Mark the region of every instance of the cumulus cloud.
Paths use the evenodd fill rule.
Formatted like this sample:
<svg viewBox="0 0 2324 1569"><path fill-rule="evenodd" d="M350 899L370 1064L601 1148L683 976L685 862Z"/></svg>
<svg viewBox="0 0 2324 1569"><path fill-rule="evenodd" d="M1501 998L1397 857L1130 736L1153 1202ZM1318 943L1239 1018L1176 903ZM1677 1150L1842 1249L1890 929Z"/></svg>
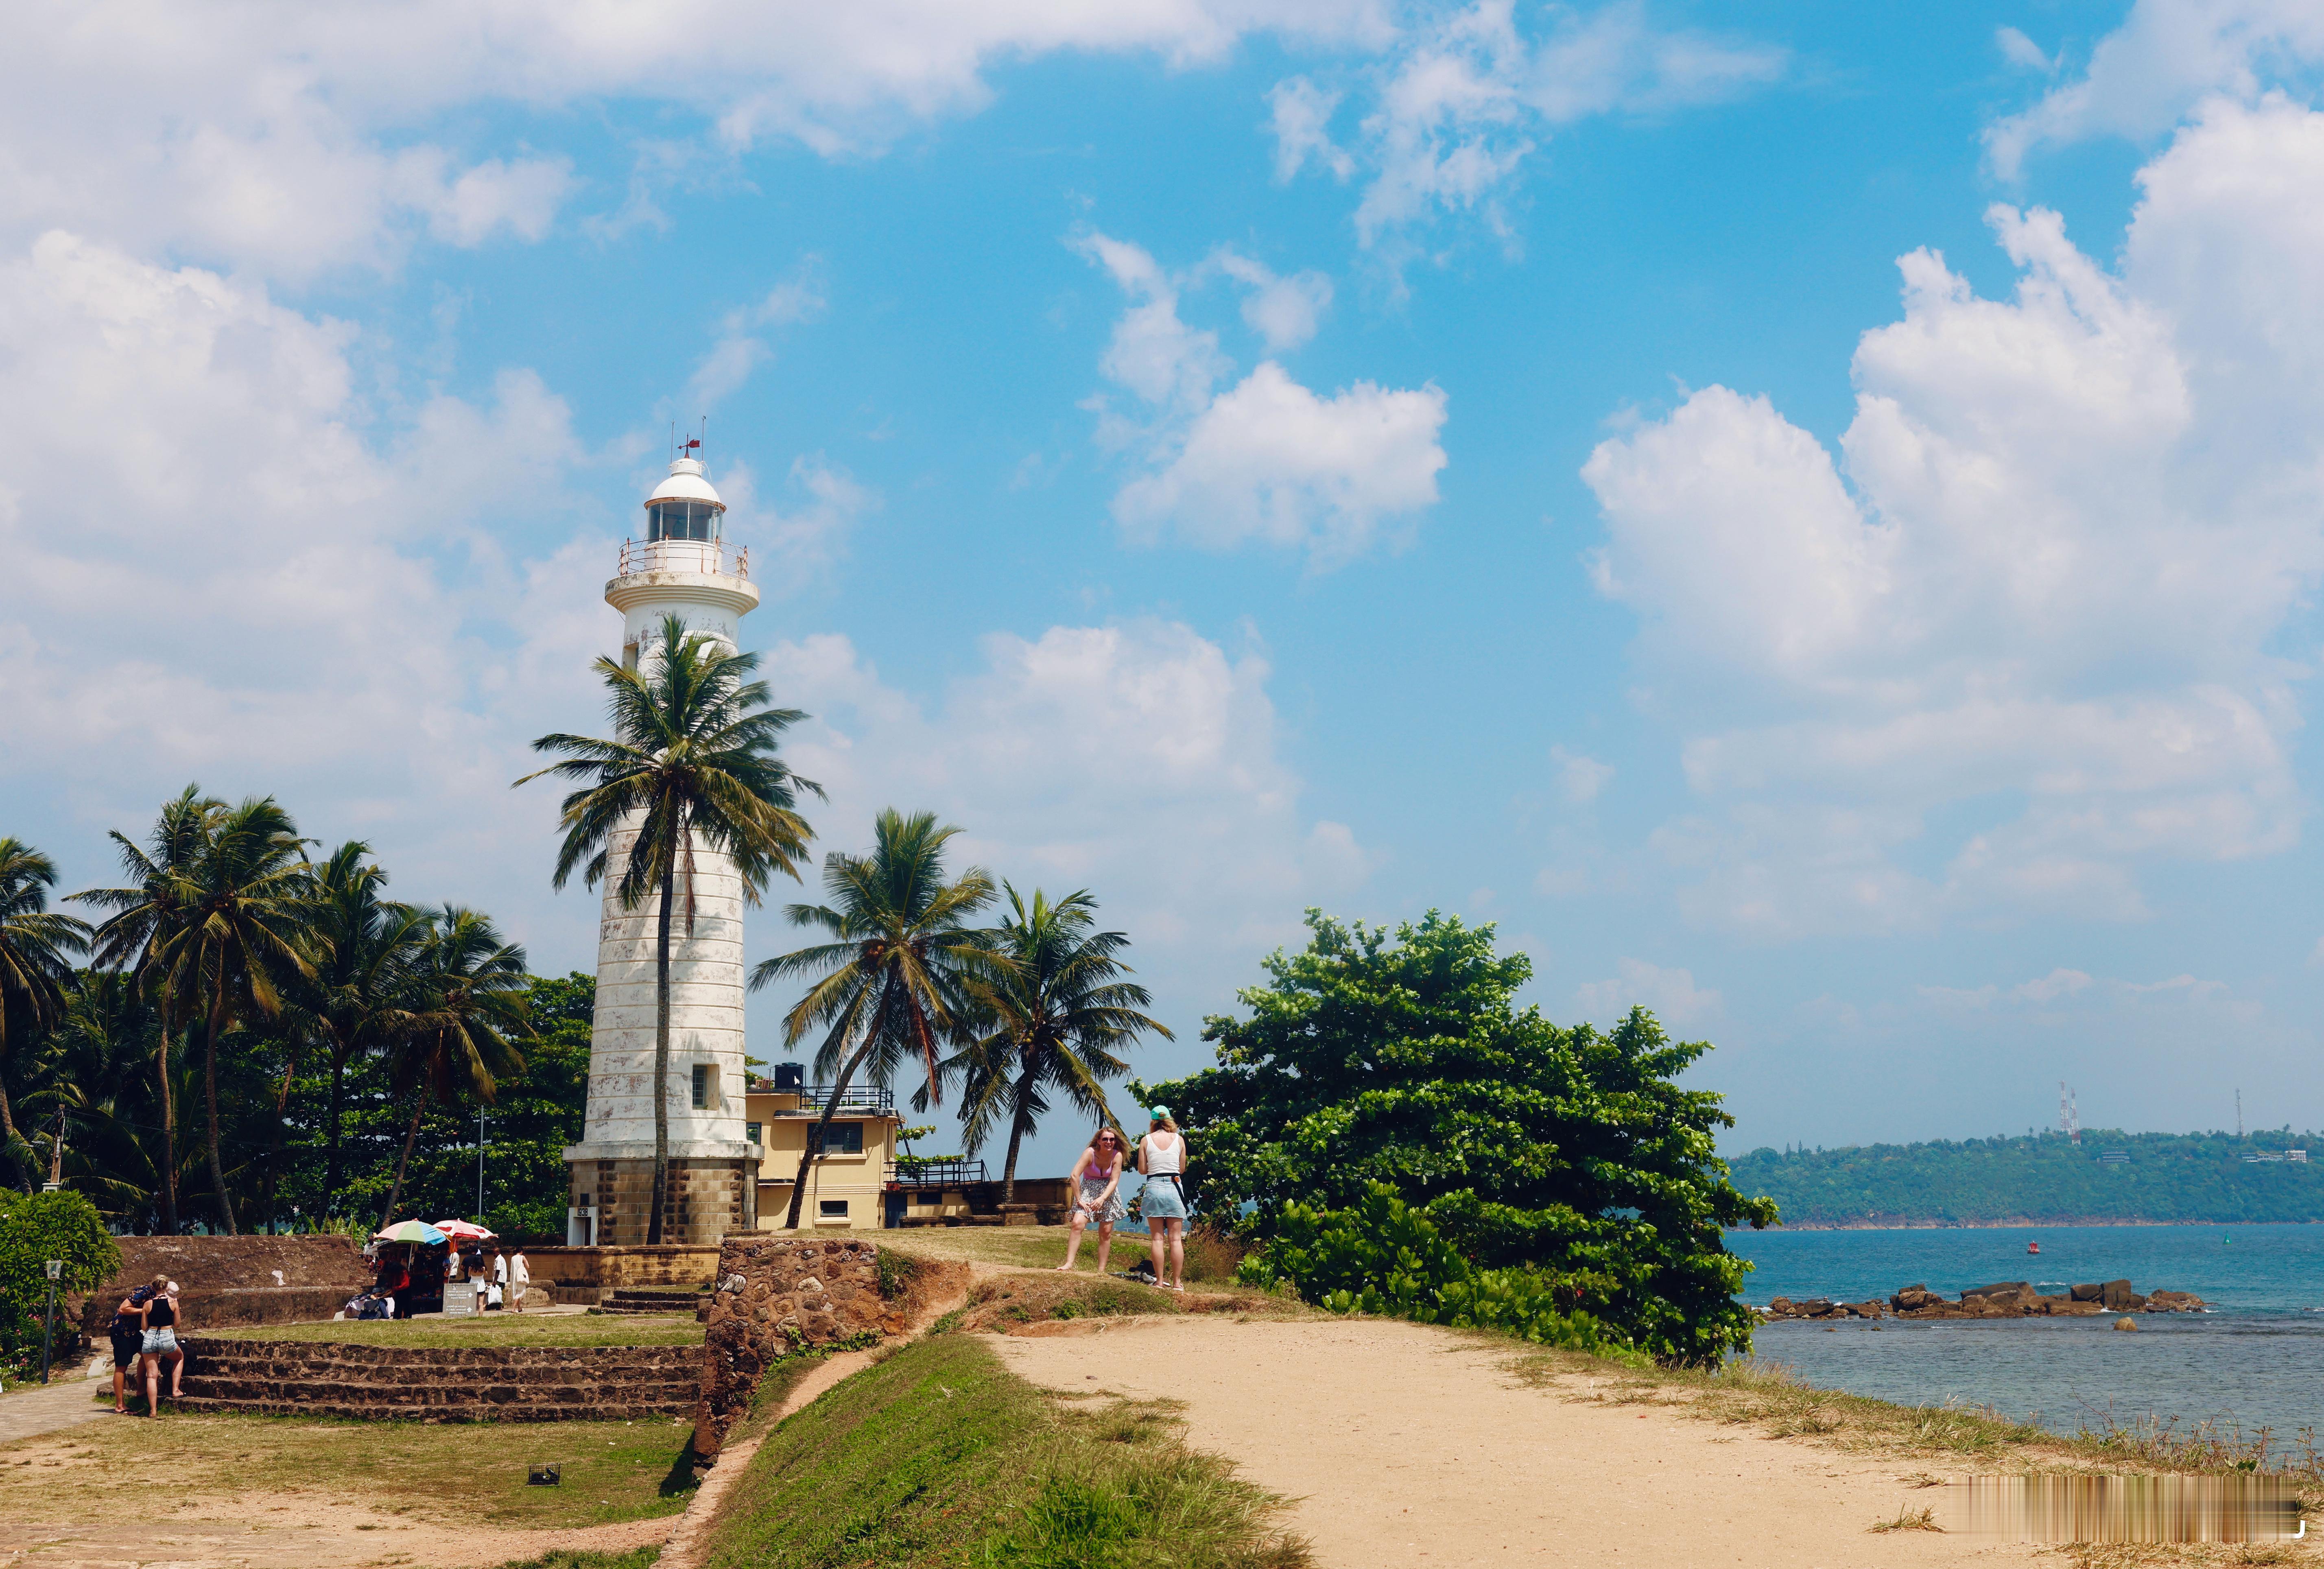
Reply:
<svg viewBox="0 0 2324 1569"><path fill-rule="evenodd" d="M2026 33L2013 26L2005 25L1997 29L1995 39L1997 48L2008 63L2019 68L2047 71L2053 62Z"/></svg>
<svg viewBox="0 0 2324 1569"><path fill-rule="evenodd" d="M1509 234L1504 195L1511 179L1545 136L1580 119L1609 113L1657 113L1724 100L1776 80L1787 66L1783 51L1695 31L1658 28L1636 0L1582 14L1558 9L1538 33L1519 25L1513 0L1477 0L1477 4L1423 19L1406 31L1381 63L1360 76L1368 103L1343 147L1330 128L1344 94L1302 75L1285 79L1269 94L1277 179L1287 180L1312 164L1343 180L1360 169L1367 178L1354 219L1360 241L1370 247L1443 215L1473 214L1494 234Z"/></svg>
<svg viewBox="0 0 2324 1569"><path fill-rule="evenodd" d="M1245 312L1271 348L1313 331L1314 316L1329 300L1329 281L1309 272L1286 279L1233 252L1222 252L1184 281L1170 274L1142 247L1095 234L1078 242L1084 253L1105 268L1130 299L1100 365L1104 374L1144 406L1126 413L1103 398L1094 401L1101 444L1134 454L1148 471L1125 484L1114 498L1113 517L1130 538L1150 543L1170 536L1209 549L1229 549L1251 540L1306 550L1312 566L1327 570L1383 543L1398 544L1410 521L1437 500L1436 475L1447 461L1438 438L1446 415L1446 396L1435 386L1400 391L1361 381L1324 397L1304 386L1271 358L1224 392L1216 390L1235 370L1213 331L1193 328L1180 316L1181 288L1216 272L1250 291Z"/></svg>
<svg viewBox="0 0 2324 1569"><path fill-rule="evenodd" d="M697 366L688 383L689 406L694 412L706 411L739 387L772 355L766 330L813 320L825 307L817 257L803 259L791 276L776 284L761 300L729 311L722 318L717 339Z"/></svg>
<svg viewBox="0 0 2324 1569"><path fill-rule="evenodd" d="M963 854L1018 881L1062 891L1090 886L1104 898L1107 920L1136 934L1141 969L1192 977L1195 963L1295 940L1305 903L1349 893L1368 877L1373 860L1345 825L1302 816L1299 781L1281 757L1262 653L1232 654L1179 623L1146 618L1106 626L1054 626L1034 639L1000 632L982 640L981 668L927 697L899 691L846 638L824 634L775 646L766 660L776 689L816 717L794 734L795 764L832 793L824 842L849 847L867 838L872 815L885 805L930 808L966 827Z"/></svg>
<svg viewBox="0 0 2324 1569"><path fill-rule="evenodd" d="M1572 753L1561 745L1551 748L1551 757L1560 792L1570 804L1585 805L1594 800L1617 771L1612 766L1585 754Z"/></svg>
<svg viewBox="0 0 2324 1569"><path fill-rule="evenodd" d="M2217 99L2147 169L2119 274L2079 252L2055 214L1995 208L1991 224L2020 276L2012 298L1982 300L1932 252L1904 257L1903 319L1865 334L1855 356L1857 414L1833 454L1762 399L1715 386L1597 449L1583 472L1604 510L1608 540L1592 564L1601 590L1640 612L1640 656L1663 676L1656 698L1690 734L1682 752L1688 782L1709 809L1665 827L1655 841L1690 880L1684 904L1697 918L1780 937L1812 930L1908 929L1947 918L2044 911L2133 919L2145 913L2136 871L2155 859L2218 860L2278 852L2296 840L2301 811L2288 752L2301 716L2272 639L2324 568L2324 292L2309 267L2319 220L2294 196L2324 173L2324 117L2274 97L2248 106Z"/></svg>
<svg viewBox="0 0 2324 1569"><path fill-rule="evenodd" d="M1690 971L1683 968L1665 968L1636 958L1620 959L1614 977L1581 985L1575 992L1575 1005L1583 1018L1609 1025L1625 1016L1633 1006L1644 1006L1669 1029L1685 1029L1716 1018L1723 1006L1719 991L1697 986Z"/></svg>
<svg viewBox="0 0 2324 1569"><path fill-rule="evenodd" d="M1999 173L2015 179L2027 155L2045 144L2064 144L2104 134L2144 139L2167 132L2208 96L2225 94L2248 103L2261 96L2264 75L2324 63L2324 11L2307 0L2138 0L2121 26L2098 42L2083 74L2055 88L2028 109L1997 122L1987 133L1987 152ZM2018 52L2005 35L2001 47L2013 62L2047 66L2041 51L2026 40Z"/></svg>
<svg viewBox="0 0 2324 1569"><path fill-rule="evenodd" d="M977 109L990 97L987 64L1063 51L1148 53L1178 68L1218 61L1248 34L1370 51L1395 35L1378 0L1102 0L973 5L923 0L845 5L702 0L684 14L503 0L379 7L221 5L192 11L152 0L31 0L12 9L12 42L0 83L0 241L12 248L48 227L66 227L149 255L162 250L274 278L305 278L330 266L393 266L417 234L456 245L540 237L576 191L568 159L517 146L475 147L477 110L508 109L521 126L554 135L575 107L642 105L657 121L674 115L684 140L731 155L773 140L792 140L827 155L877 152L909 128ZM659 123L614 226L654 221L653 187L671 162Z"/></svg>

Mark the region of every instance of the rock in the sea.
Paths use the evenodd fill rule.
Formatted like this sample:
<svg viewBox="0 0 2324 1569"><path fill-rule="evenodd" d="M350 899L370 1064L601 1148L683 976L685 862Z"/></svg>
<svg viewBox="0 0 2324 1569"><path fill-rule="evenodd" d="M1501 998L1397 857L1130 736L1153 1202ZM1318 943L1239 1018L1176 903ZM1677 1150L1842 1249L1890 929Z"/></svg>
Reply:
<svg viewBox="0 0 2324 1569"><path fill-rule="evenodd" d="M2135 1292L2130 1281L2126 1278L2104 1282L2101 1300L2108 1310L2120 1312L2135 1311L2144 1305L2144 1298Z"/></svg>
<svg viewBox="0 0 2324 1569"><path fill-rule="evenodd" d="M2031 1283L2022 1281L1998 1282L1964 1291L1960 1299L1966 1304L1973 1298L2030 1301L2037 1296Z"/></svg>
<svg viewBox="0 0 2324 1569"><path fill-rule="evenodd" d="M2074 1284L2070 1289L2070 1297L2078 1302L2098 1303L2103 1301L2104 1287L2099 1283Z"/></svg>
<svg viewBox="0 0 2324 1569"><path fill-rule="evenodd" d="M2148 1312L2199 1312L2203 1311L2205 1305L2200 1297L2191 1293L2169 1290L2158 1290L2147 1295L2144 1310Z"/></svg>
<svg viewBox="0 0 2324 1569"><path fill-rule="evenodd" d="M1900 1314L1923 1308L1943 1302L1943 1298L1929 1291L1924 1284L1916 1283L1906 1287L1891 1296L1889 1306Z"/></svg>
<svg viewBox="0 0 2324 1569"><path fill-rule="evenodd" d="M2116 1319L2113 1326L2116 1332L2135 1332L2139 1328L2135 1319L2126 1316Z"/></svg>

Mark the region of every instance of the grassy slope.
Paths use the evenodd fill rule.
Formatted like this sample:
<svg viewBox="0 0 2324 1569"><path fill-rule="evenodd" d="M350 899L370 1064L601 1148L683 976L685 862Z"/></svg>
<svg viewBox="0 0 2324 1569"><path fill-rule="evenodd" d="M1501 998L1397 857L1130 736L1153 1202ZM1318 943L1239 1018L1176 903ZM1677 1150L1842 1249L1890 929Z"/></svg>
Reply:
<svg viewBox="0 0 2324 1569"><path fill-rule="evenodd" d="M1062 1226L971 1227L916 1227L881 1232L878 1239L881 1247L927 1257L1025 1269L1052 1269L1063 1262L1071 1232ZM1186 1280L1231 1284L1240 1250L1198 1232L1185 1242ZM1144 1233L1118 1232L1114 1239L1108 1269L1117 1273L1150 1256L1150 1242ZM1075 1272L1094 1274L1097 1248L1095 1232L1086 1234Z"/></svg>
<svg viewBox="0 0 2324 1569"><path fill-rule="evenodd" d="M478 1346L640 1346L700 1344L705 1332L689 1313L685 1315L563 1315L533 1319L521 1316L301 1324L192 1330L193 1334L246 1340L317 1342L416 1347Z"/></svg>
<svg viewBox="0 0 2324 1569"><path fill-rule="evenodd" d="M1046 1396L1008 1372L976 1336L947 1333L912 1345L832 1390L774 1430L737 1483L707 1546L704 1569L874 1564L907 1569L954 1564L1127 1564L1143 1563L1292 1569L1307 1562L1304 1549L1274 1530L1275 1500L1231 1477L1225 1463L1185 1449L1167 1412L1117 1401L1084 1410Z"/></svg>

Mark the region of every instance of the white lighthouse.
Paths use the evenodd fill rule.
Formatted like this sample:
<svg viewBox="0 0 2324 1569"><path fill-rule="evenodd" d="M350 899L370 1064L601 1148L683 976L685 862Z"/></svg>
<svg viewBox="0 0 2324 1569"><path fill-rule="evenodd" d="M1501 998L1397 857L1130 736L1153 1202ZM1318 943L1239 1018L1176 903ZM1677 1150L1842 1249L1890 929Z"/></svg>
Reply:
<svg viewBox="0 0 2324 1569"><path fill-rule="evenodd" d="M669 1168L662 1239L665 1243L716 1242L726 1232L755 1227L757 1149L745 1136L743 890L728 857L699 845L694 849L691 931L679 910L671 932L669 1078L667 1092ZM635 829L626 826L613 835L604 874L587 1099L582 1142L565 1150L570 1175L569 1244L641 1245L647 1240L653 1170L658 895L625 910L617 894ZM668 476L646 500L644 537L625 541L604 597L624 616L623 659L632 667L656 660L663 618L676 613L691 632L706 632L734 651L737 623L761 599L748 575L747 553L723 543L724 504L696 458L673 460Z"/></svg>

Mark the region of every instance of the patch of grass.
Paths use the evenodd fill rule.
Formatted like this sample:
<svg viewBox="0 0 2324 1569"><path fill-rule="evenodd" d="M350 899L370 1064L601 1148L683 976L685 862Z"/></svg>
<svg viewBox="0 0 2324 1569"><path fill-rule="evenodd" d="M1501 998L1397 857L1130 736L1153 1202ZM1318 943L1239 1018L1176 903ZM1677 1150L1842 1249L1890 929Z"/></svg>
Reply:
<svg viewBox="0 0 2324 1569"><path fill-rule="evenodd" d="M625 1552L617 1553L558 1549L530 1560L512 1560L502 1565L498 1569L648 1569L658 1561L662 1550L660 1545L648 1545Z"/></svg>
<svg viewBox="0 0 2324 1569"><path fill-rule="evenodd" d="M951 1327L977 1331L1005 1330L1010 1326L1039 1321L1141 1315L1223 1314L1273 1316L1306 1315L1310 1310L1299 1304L1254 1291L1173 1293L1134 1283L1047 1271L997 1276L979 1282L970 1289L966 1308Z"/></svg>
<svg viewBox="0 0 2324 1569"><path fill-rule="evenodd" d="M564 1347L692 1345L703 1343L705 1330L688 1313L684 1316L564 1315L534 1318L524 1315L394 1321L355 1321L263 1326L239 1326L192 1332L196 1336L238 1340L287 1341L415 1347L479 1346L541 1346Z"/></svg>
<svg viewBox="0 0 2324 1569"><path fill-rule="evenodd" d="M1226 1462L1185 1449L1167 1407L1056 1401L1013 1376L976 1338L950 1334L921 1341L838 1386L774 1430L737 1482L704 1555L706 1569L878 1564L892 1568L1106 1569L1155 1562L1203 1569L1302 1569L1307 1551L1272 1523L1281 1501L1233 1477Z"/></svg>
<svg viewBox="0 0 2324 1569"><path fill-rule="evenodd" d="M1869 1529L1876 1534L1911 1530L1917 1531L1941 1532L1944 1528L1936 1523L1932 1509L1925 1507L1916 1510L1900 1507L1898 1514L1892 1519L1875 1523Z"/></svg>
<svg viewBox="0 0 2324 1569"><path fill-rule="evenodd" d="M681 1419L522 1425L361 1423L311 1418L177 1415L166 1404L160 1421L109 1420L0 1449L0 1518L98 1522L117 1516L122 1497L150 1483L155 1454L167 1454L172 1501L225 1504L251 1494L302 1494L361 1501L379 1509L434 1518L458 1515L502 1527L574 1527L667 1515L681 1511L691 1494L690 1423ZM556 1463L563 1474L558 1487L527 1487L529 1465Z"/></svg>

